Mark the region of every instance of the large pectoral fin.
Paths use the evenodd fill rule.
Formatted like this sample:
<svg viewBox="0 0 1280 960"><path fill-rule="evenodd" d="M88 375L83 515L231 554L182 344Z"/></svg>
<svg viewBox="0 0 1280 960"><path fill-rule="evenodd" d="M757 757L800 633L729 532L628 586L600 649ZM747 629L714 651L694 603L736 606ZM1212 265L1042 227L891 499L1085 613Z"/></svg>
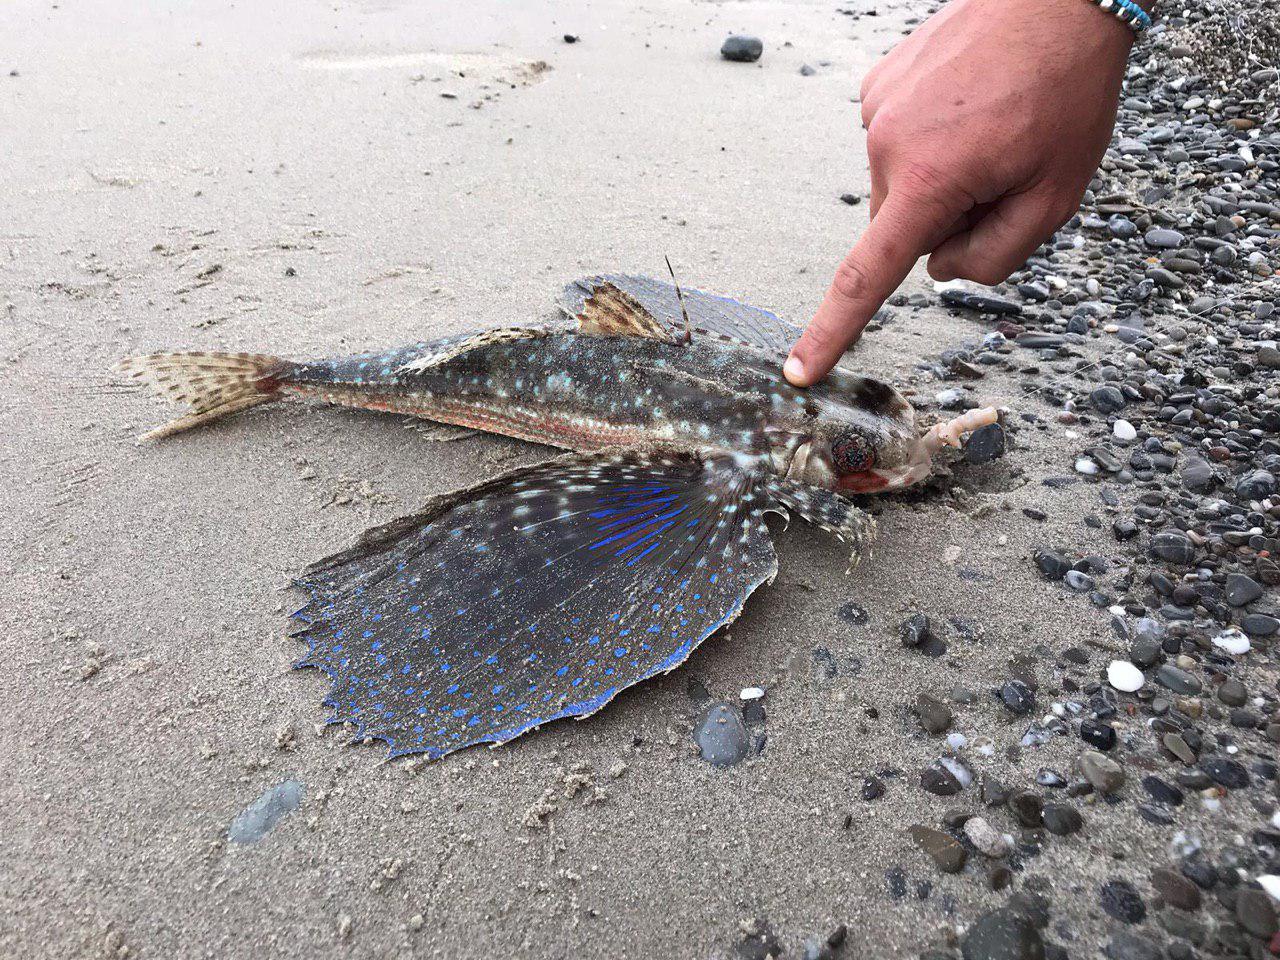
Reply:
<svg viewBox="0 0 1280 960"><path fill-rule="evenodd" d="M737 616L749 595L776 573L776 558L762 517L769 505L763 478L727 460L702 460L691 455L634 453L567 456L517 471L430 503L422 512L368 532L354 547L313 565L297 582L311 598L298 614L310 652L298 666L317 666L331 677L331 721L353 721L361 736L385 739L393 755L420 752L436 757L475 743L503 743L545 722L567 716L585 717L599 709L623 689L682 663L700 642Z"/></svg>

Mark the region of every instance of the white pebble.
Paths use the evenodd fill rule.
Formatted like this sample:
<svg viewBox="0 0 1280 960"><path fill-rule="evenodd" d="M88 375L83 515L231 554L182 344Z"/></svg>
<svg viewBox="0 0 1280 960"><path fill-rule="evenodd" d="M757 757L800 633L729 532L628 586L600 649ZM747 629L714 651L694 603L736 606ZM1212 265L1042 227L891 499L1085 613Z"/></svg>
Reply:
<svg viewBox="0 0 1280 960"><path fill-rule="evenodd" d="M1211 812L1215 812L1221 809L1221 801L1216 798L1204 798L1202 801L1203 808Z"/></svg>
<svg viewBox="0 0 1280 960"><path fill-rule="evenodd" d="M1094 475L1098 473L1099 467L1094 461L1088 458L1082 457L1075 461L1075 468L1076 472L1086 475Z"/></svg>
<svg viewBox="0 0 1280 960"><path fill-rule="evenodd" d="M1213 645L1234 656L1239 656L1249 652L1251 648L1250 640L1244 633L1235 628L1227 628L1212 639Z"/></svg>
<svg viewBox="0 0 1280 960"><path fill-rule="evenodd" d="M972 783L973 777L972 772L962 763L950 757L941 757L937 763L948 770L962 786L962 788L966 788Z"/></svg>
<svg viewBox="0 0 1280 960"><path fill-rule="evenodd" d="M1113 426L1113 432L1116 438L1125 441L1130 441L1136 439L1137 433L1136 428L1128 420L1120 419L1115 422Z"/></svg>
<svg viewBox="0 0 1280 960"><path fill-rule="evenodd" d="M1119 660L1114 660L1107 666L1107 681L1116 689L1123 692L1135 692L1143 686L1145 681L1143 673L1131 662Z"/></svg>
<svg viewBox="0 0 1280 960"><path fill-rule="evenodd" d="M1274 900L1280 901L1280 876L1276 875L1261 875L1256 878L1258 883L1267 894Z"/></svg>
<svg viewBox="0 0 1280 960"><path fill-rule="evenodd" d="M762 698L766 695L764 689L759 687L747 687L740 690L740 699L744 701L757 700Z"/></svg>
<svg viewBox="0 0 1280 960"><path fill-rule="evenodd" d="M954 752L958 752L967 746L967 739L960 733L953 732L949 734L946 739L949 748Z"/></svg>

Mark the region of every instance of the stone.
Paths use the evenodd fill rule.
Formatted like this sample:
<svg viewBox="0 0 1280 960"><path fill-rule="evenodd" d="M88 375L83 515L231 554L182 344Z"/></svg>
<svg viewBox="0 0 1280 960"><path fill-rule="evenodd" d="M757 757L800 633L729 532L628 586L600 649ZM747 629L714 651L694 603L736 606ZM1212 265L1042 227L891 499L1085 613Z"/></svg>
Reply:
<svg viewBox="0 0 1280 960"><path fill-rule="evenodd" d="M1248 773L1241 763L1224 755L1216 754L1202 759L1199 765L1200 769L1219 785L1228 789L1242 789L1248 786L1251 781Z"/></svg>
<svg viewBox="0 0 1280 960"><path fill-rule="evenodd" d="M279 822L300 808L303 799L304 787L298 780L287 779L263 791L232 820L228 828L227 837L231 843L244 844L256 844L271 832Z"/></svg>
<svg viewBox="0 0 1280 960"><path fill-rule="evenodd" d="M994 909L983 914L967 929L961 944L961 954L964 960L1042 960L1046 957L1044 942L1034 923L1026 917L1014 911L1006 909Z"/></svg>
<svg viewBox="0 0 1280 960"><path fill-rule="evenodd" d="M1238 480L1235 486L1236 496L1246 500L1260 500L1270 496L1277 491L1277 482L1275 476L1270 472L1264 469L1257 469L1245 475Z"/></svg>
<svg viewBox="0 0 1280 960"><path fill-rule="evenodd" d="M1156 534L1151 541L1150 550L1153 556L1170 562L1186 565L1194 563L1197 554L1197 550L1194 544L1185 534L1169 531Z"/></svg>
<svg viewBox="0 0 1280 960"><path fill-rule="evenodd" d="M1126 777L1123 768L1117 763L1101 753L1094 751L1084 751L1077 760L1077 765L1081 774L1099 793L1106 794L1115 793L1124 785Z"/></svg>
<svg viewBox="0 0 1280 960"><path fill-rule="evenodd" d="M1157 682L1176 693L1187 695L1198 695L1202 689L1201 681L1191 674L1171 664L1166 663L1158 667L1155 674Z"/></svg>
<svg viewBox="0 0 1280 960"><path fill-rule="evenodd" d="M998 692L998 697L1008 711L1016 715L1024 715L1030 712L1035 704L1034 693L1026 683L1016 679L1007 681L1001 686Z"/></svg>
<svg viewBox="0 0 1280 960"><path fill-rule="evenodd" d="M960 792L964 787L950 770L935 764L921 770L920 779L920 786L925 791L938 796L951 796Z"/></svg>
<svg viewBox="0 0 1280 960"><path fill-rule="evenodd" d="M1202 900L1199 888L1181 873L1172 869L1161 867L1152 871L1152 885L1167 904L1183 911L1194 911L1200 908Z"/></svg>
<svg viewBox="0 0 1280 960"><path fill-rule="evenodd" d="M1145 683L1145 678L1142 672L1134 664L1127 661L1114 660L1108 665L1107 672L1108 683L1117 690L1124 692L1134 692L1140 689Z"/></svg>
<svg viewBox="0 0 1280 960"><path fill-rule="evenodd" d="M1075 807L1062 803L1049 803L1044 806L1042 814L1044 827L1051 833L1058 836L1066 836L1078 832L1083 826L1083 817Z"/></svg>
<svg viewBox="0 0 1280 960"><path fill-rule="evenodd" d="M1003 298L953 287L944 289L940 295L941 301L950 306L998 316L1015 316L1021 314L1022 308L1019 304Z"/></svg>
<svg viewBox="0 0 1280 960"><path fill-rule="evenodd" d="M1185 236L1176 230L1164 228L1153 228L1145 234L1144 241L1148 246L1160 249L1171 249L1181 247L1185 242Z"/></svg>
<svg viewBox="0 0 1280 960"><path fill-rule="evenodd" d="M947 833L922 825L913 825L908 831L914 843L934 861L940 871L947 873L957 873L964 868L968 855L967 851L961 843Z"/></svg>
<svg viewBox="0 0 1280 960"><path fill-rule="evenodd" d="M1124 923L1135 924L1141 922L1146 916L1146 906L1138 892L1128 881L1121 879L1113 879L1106 882L1100 887L1099 904L1108 915Z"/></svg>
<svg viewBox="0 0 1280 960"><path fill-rule="evenodd" d="M1248 702L1248 691L1242 682L1233 678L1225 681L1218 687L1217 696L1222 703L1232 707L1242 707Z"/></svg>
<svg viewBox="0 0 1280 960"><path fill-rule="evenodd" d="M1227 576L1224 586L1224 598L1229 605L1239 607L1253 602L1261 597L1263 593L1263 587L1250 577L1244 574L1234 573Z"/></svg>
<svg viewBox="0 0 1280 960"><path fill-rule="evenodd" d="M1270 897L1262 890L1246 887L1239 891L1236 898L1236 916L1241 926L1254 936L1265 939L1274 936L1278 929L1276 908Z"/></svg>
<svg viewBox="0 0 1280 960"><path fill-rule="evenodd" d="M926 693L922 693L917 697L916 708L920 718L921 726L928 732L935 735L943 733L950 727L953 720L953 712L945 703Z"/></svg>
<svg viewBox="0 0 1280 960"><path fill-rule="evenodd" d="M748 35L731 35L724 42L720 50L721 56L727 60L739 62L755 62L759 60L763 51L763 43L759 38Z"/></svg>
<svg viewBox="0 0 1280 960"><path fill-rule="evenodd" d="M971 817L964 823L963 830L976 849L987 857L1000 858L1007 856L1010 851L1010 847L1003 835L984 819L980 817Z"/></svg>
<svg viewBox="0 0 1280 960"><path fill-rule="evenodd" d="M999 422L995 422L980 427L970 435L964 449L966 461L974 465L989 463L1003 456L1006 450L1006 439L1004 429Z"/></svg>

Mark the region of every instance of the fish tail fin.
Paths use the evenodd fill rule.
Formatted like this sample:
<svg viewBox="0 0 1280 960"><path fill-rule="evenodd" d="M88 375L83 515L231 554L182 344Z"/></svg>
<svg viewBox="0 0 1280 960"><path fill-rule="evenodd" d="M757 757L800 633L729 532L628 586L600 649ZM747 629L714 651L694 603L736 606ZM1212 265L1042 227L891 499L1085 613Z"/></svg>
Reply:
<svg viewBox="0 0 1280 960"><path fill-rule="evenodd" d="M289 362L272 356L244 353L184 352L155 354L126 358L113 368L114 372L151 387L156 393L175 403L186 403L190 408L187 413L140 436L139 441L161 439L278 398L281 382L293 365Z"/></svg>

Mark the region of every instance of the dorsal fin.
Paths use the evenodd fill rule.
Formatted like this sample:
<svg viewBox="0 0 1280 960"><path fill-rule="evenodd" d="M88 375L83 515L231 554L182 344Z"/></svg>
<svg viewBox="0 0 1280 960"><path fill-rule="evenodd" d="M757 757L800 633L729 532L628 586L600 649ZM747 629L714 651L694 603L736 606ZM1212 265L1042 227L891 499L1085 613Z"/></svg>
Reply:
<svg viewBox="0 0 1280 960"><path fill-rule="evenodd" d="M439 365L478 348L497 343L550 336L550 331L542 328L512 328L497 328L455 338L450 338L427 345L428 351L406 363L397 369L397 373L410 373L425 370Z"/></svg>
<svg viewBox="0 0 1280 960"><path fill-rule="evenodd" d="M633 297L608 281L597 286L584 302L578 316L579 332L586 335L607 336L629 336L644 337L672 343L672 338L665 327Z"/></svg>

